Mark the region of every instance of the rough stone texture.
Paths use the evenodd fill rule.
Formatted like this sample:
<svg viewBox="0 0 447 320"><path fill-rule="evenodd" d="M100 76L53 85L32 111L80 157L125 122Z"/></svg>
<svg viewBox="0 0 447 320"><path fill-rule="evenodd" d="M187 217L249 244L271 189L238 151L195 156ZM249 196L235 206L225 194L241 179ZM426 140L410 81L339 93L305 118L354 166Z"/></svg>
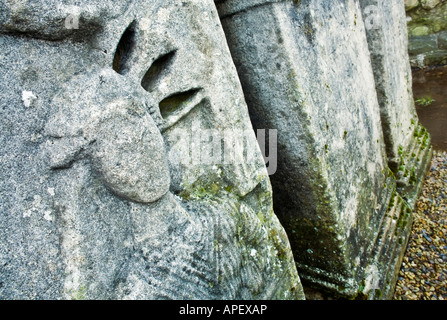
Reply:
<svg viewBox="0 0 447 320"><path fill-rule="evenodd" d="M447 29L447 22L446 18L447 12L446 8L447 4L447 0L436 0L432 1L419 1L419 3L413 6L407 6L406 8L408 19L409 34L414 35L415 30L421 30L415 28L425 27L427 31L427 34L431 34L440 32Z"/></svg>
<svg viewBox="0 0 447 320"><path fill-rule="evenodd" d="M440 49L444 49L447 50L447 31L443 31L445 32L441 32L438 36L438 45Z"/></svg>
<svg viewBox="0 0 447 320"><path fill-rule="evenodd" d="M278 128L278 172L271 177L274 192L275 210L288 233L301 279L311 286L330 291L335 295L352 298L387 298L392 294L402 250L405 246L412 217L411 208L396 191L395 175L389 170L381 118L385 111L389 123L400 127L390 132L393 145L387 145L392 152L399 152L397 142L408 142L414 130L405 127L414 117L414 111L408 103L408 93L395 94L393 103L407 103L404 110L412 113L396 120L397 105L381 110L376 90L365 26L373 23L363 19L359 2L351 0L325 1L320 0L278 1L222 1L216 2L250 110L250 115L255 128ZM388 86L397 85L399 90L407 90L406 64L389 72L395 77L381 87L389 95ZM403 42L399 38L392 48L391 59L401 59ZM404 36L397 31L396 37ZM382 64L389 61L375 61ZM390 41L379 37L380 41Z"/></svg>
<svg viewBox="0 0 447 320"><path fill-rule="evenodd" d="M405 9L401 0L386 1L368 0L361 0L361 4L364 20L368 19L367 12L368 6L377 6L380 13L376 25L366 29L380 108L389 166L398 179L398 192L413 208L431 157L430 138L425 129L420 125L416 112L412 90L412 77L408 54L407 28L405 18Z"/></svg>
<svg viewBox="0 0 447 320"><path fill-rule="evenodd" d="M418 6L419 4L419 0L406 0L404 1L405 5L405 9L407 10L410 10Z"/></svg>
<svg viewBox="0 0 447 320"><path fill-rule="evenodd" d="M233 130L252 130L241 87L212 1L73 1L2 1L0 15L0 66L2 73L0 96L0 200L0 299L304 299L303 293L286 234L272 210L272 192L264 162L253 132L246 136L248 149L253 149L254 161L223 164L207 164L182 161L203 146L197 140L193 146L177 137L198 128L214 128ZM234 157L241 161L244 149L234 149Z"/></svg>
<svg viewBox="0 0 447 320"><path fill-rule="evenodd" d="M441 65L447 64L447 49L442 44L443 36L447 30L447 0L421 0L419 1L406 1L406 5L409 37L409 48L411 67L424 68L428 66ZM438 44L439 37L439 46Z"/></svg>

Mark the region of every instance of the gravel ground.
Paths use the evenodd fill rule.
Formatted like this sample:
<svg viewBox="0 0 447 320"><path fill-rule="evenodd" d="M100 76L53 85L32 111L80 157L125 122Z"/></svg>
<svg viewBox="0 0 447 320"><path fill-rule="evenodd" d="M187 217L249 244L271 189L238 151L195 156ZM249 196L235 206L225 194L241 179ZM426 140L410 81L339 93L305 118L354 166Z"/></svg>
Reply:
<svg viewBox="0 0 447 320"><path fill-rule="evenodd" d="M447 300L447 151L434 151L432 164L424 183L423 189L416 205L416 209L412 231L395 290L394 300Z"/></svg>

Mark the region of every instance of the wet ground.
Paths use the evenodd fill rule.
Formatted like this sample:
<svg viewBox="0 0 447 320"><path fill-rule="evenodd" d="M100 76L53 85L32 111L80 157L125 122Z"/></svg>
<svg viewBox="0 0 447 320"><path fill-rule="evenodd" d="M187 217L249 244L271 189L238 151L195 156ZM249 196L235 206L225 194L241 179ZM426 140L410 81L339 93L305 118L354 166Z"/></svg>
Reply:
<svg viewBox="0 0 447 320"><path fill-rule="evenodd" d="M420 122L431 133L433 149L447 151L447 66L432 68L429 69L413 71L413 93L416 103L416 107Z"/></svg>

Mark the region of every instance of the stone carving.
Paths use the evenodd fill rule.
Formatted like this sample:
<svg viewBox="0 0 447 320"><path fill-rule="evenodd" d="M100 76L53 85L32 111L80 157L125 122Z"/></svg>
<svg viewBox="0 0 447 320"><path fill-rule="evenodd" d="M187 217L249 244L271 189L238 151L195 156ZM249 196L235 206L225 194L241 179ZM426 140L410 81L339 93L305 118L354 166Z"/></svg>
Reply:
<svg viewBox="0 0 447 320"><path fill-rule="evenodd" d="M1 193L0 298L89 299L304 299L286 233L273 212L271 187L263 159L250 124L240 84L212 1L125 1L116 6L110 1L90 1L77 6L49 1L2 2L0 45L6 49L0 60L0 64L5 73L0 96L5 117L1 121ZM181 160L194 157L196 150L203 151L203 138L194 141L178 139L196 129L222 130L231 135L244 130L246 147L254 154L252 161L244 162L244 148L233 149L233 163L205 163Z"/></svg>
<svg viewBox="0 0 447 320"><path fill-rule="evenodd" d="M392 292L400 256L405 246L411 221L411 208L396 190L396 181L389 167L385 147L397 148L385 142L392 138L398 144L407 141L410 130L404 128L415 116L410 107L404 107L409 113L398 120L405 132L400 136L387 132L384 138L380 111L395 115L397 105L379 108L369 49L376 47L372 41L368 47L365 23L359 1L280 1L258 0L249 1L215 0L234 60L239 72L254 128L278 128L278 171L271 179L275 196L275 210L288 233L301 278L314 286L328 290L345 297L387 298ZM404 33L395 35L387 53L396 63L405 59L393 49L401 53L405 50L400 39ZM397 89L407 100L406 85ZM397 123L397 118L390 118L386 124L392 126Z"/></svg>

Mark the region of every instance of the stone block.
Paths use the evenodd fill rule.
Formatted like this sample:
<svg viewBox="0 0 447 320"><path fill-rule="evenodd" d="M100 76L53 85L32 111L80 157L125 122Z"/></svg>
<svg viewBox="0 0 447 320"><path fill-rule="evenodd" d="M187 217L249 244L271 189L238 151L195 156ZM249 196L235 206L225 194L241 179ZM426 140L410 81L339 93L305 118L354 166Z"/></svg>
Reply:
<svg viewBox="0 0 447 320"><path fill-rule="evenodd" d="M427 52L424 56L424 62L426 66L439 66L446 65L447 63L447 50L437 50L435 51Z"/></svg>
<svg viewBox="0 0 447 320"><path fill-rule="evenodd" d="M443 31L438 34L438 45L439 49L442 49L447 50L447 31Z"/></svg>
<svg viewBox="0 0 447 320"><path fill-rule="evenodd" d="M376 5L378 13L377 17L378 23L374 26L366 29L367 36L376 85L376 89L379 103L389 166L395 175L398 182L398 190L402 197L413 207L416 200L431 157L430 137L427 131L420 125L414 103L412 88L412 77L408 51L408 41L405 10L401 1L388 1L364 0L360 2L365 20L368 19L367 8ZM426 41L420 40L416 43L421 44L436 46L436 36L424 37Z"/></svg>
<svg viewBox="0 0 447 320"><path fill-rule="evenodd" d="M419 0L405 0L405 8L406 10L410 10L418 6L419 6Z"/></svg>
<svg viewBox="0 0 447 320"><path fill-rule="evenodd" d="M233 58L239 73L254 128L276 128L278 132L278 171L270 177L273 185L275 210L288 233L301 278L307 285L329 291L334 295L349 298L387 299L392 293L395 279L395 270L399 266L402 250L405 246L412 219L411 208L397 192L395 174L389 169L386 149L389 145L383 133L382 115L375 84L375 80L365 28L376 25L379 7L366 8L369 14L363 19L359 1L326 1L318 0L298 1L223 1L216 2ZM398 65L395 82L399 90L407 90L406 66ZM415 117L413 113L404 116L400 125L405 131L395 137L406 142L413 131L404 126ZM405 111L412 110L408 100L408 93L398 92L395 98L406 103ZM398 50L390 45L393 60L403 59L401 46ZM397 41L396 46L403 44L400 33L397 39L390 38L386 41ZM390 110L395 118L396 109Z"/></svg>
<svg viewBox="0 0 447 320"><path fill-rule="evenodd" d="M438 39L436 35L430 35L426 36L415 36L409 37L408 50L408 51L410 55L414 55L421 54L436 50L438 49Z"/></svg>

